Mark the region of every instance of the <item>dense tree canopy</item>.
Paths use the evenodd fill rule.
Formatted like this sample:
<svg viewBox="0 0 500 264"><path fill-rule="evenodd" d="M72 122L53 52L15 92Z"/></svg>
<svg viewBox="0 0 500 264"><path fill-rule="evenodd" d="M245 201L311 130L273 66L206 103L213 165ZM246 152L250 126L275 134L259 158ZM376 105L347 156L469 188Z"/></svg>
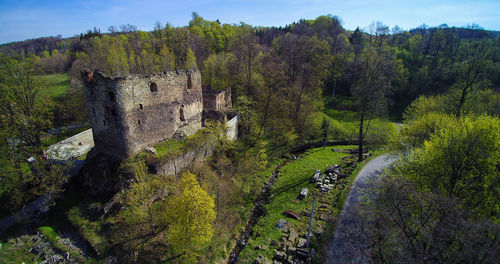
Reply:
<svg viewBox="0 0 500 264"><path fill-rule="evenodd" d="M72 91L63 107L84 113L86 108L80 83L80 71L98 69L108 75L148 74L174 70L198 68L202 71L202 84L217 89L231 88L234 109L239 115L240 140L232 144L210 132L224 130L220 125L208 126L202 140L215 148L212 158L193 175L187 174L174 180L148 175L143 163L134 171L135 178L120 201L124 206L119 212L106 218L112 249L122 254L121 262L192 262L198 260L212 239L219 239L225 225L233 227L241 220L241 212L227 209L238 189L242 192L240 199L258 191L251 174L265 167L272 157L278 157L293 145L314 142L325 137L327 117L335 121L344 117L330 118L327 110L350 110L339 115L352 115L358 125L346 128L333 121L331 139L357 139L359 143L359 159L363 159L363 142L372 131L370 140L386 143L391 135L378 118L404 122L393 145L405 153L389 177L373 190L375 199L359 217L368 219L365 236L372 244L367 253L376 261L454 262L496 259L490 249L498 248L499 180L500 50L500 34L476 28L420 27L406 32L397 26L391 29L379 21L353 31L345 30L339 17L329 15L296 22L284 27L255 27L242 23L235 25L206 20L194 12L187 26L177 27L157 22L151 32L141 31L132 25L110 26L106 34L95 28L74 38L51 37L0 46L0 99L1 197L6 199L2 213L18 207L39 195L57 188L63 182L60 169L44 159L41 135L54 126L63 124L61 102L55 106L38 75L45 73L70 73ZM486 246L475 253L474 248L484 240ZM32 155L39 161L35 164L25 162ZM87 118L83 115L68 119L83 121ZM467 244L465 237L472 237L473 243ZM201 187L197 179L209 186ZM213 230L214 220L219 229Z"/></svg>

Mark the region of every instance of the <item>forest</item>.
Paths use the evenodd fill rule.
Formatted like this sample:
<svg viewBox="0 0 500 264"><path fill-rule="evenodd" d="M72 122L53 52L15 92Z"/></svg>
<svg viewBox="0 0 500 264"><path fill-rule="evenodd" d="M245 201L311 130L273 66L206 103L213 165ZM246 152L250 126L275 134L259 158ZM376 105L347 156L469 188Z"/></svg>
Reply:
<svg viewBox="0 0 500 264"><path fill-rule="evenodd" d="M354 214L367 244L360 247L360 252L376 263L424 262L429 263L494 263L499 260L500 231L500 32L484 30L475 25L465 28L449 27L445 24L435 27L422 26L408 31L378 22L350 31L343 28L341 18L329 14L312 20L300 20L284 27L256 27L244 23L230 24L206 20L194 12L188 25L179 27L157 22L151 32L141 31L132 25L110 26L105 33L95 28L72 38L50 37L0 45L0 196L4 202L0 206L0 216L7 216L43 194L56 193L65 199L57 200L44 224L56 230L75 229L93 247L91 256L82 257L83 262L93 263L113 257L117 263L218 263L226 261L236 240L250 217L253 202L275 167L292 156L290 149L300 145L331 141L342 141L358 150L352 162L363 165L365 149L397 153L398 158L391 169L370 186L371 202L362 205ZM169 141L158 147L158 157L142 152L136 157L110 166L118 176L128 175L130 184L119 193L90 197L79 187L78 179L67 181L64 165L51 162L44 157L44 150L57 140L47 132L55 128L88 122L88 117L80 71L97 69L110 76L160 73L166 71L194 68L201 69L203 85L218 89L231 88L234 109L239 115L239 139L232 143L221 137L224 128L216 124L182 143ZM162 175L152 176L147 164L178 155L179 149L198 144L201 140L211 142L215 153L204 163L193 166L178 179ZM99 213L112 198L126 208L109 214ZM252 262L256 257L248 247L242 252L241 263ZM271 247L262 256L273 259ZM312 261L323 262L324 252ZM314 245L326 247L327 243L317 240ZM157 198L163 189L167 197ZM87 173L107 174L91 170Z"/></svg>

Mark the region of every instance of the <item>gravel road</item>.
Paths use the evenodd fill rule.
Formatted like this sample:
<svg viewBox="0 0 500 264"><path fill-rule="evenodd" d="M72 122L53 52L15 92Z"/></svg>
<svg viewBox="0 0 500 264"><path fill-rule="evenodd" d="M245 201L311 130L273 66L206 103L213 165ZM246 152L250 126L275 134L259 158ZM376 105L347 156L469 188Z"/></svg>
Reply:
<svg viewBox="0 0 500 264"><path fill-rule="evenodd" d="M360 202L363 197L363 192L367 187L368 180L374 179L386 168L390 166L395 161L396 157L388 154L384 154L368 162L358 174L354 182L350 193L341 213L335 234L335 236L328 253L325 263L370 263L359 250L355 243L363 243L362 239L358 238L354 238L350 235L357 226L354 218L347 212L352 212Z"/></svg>

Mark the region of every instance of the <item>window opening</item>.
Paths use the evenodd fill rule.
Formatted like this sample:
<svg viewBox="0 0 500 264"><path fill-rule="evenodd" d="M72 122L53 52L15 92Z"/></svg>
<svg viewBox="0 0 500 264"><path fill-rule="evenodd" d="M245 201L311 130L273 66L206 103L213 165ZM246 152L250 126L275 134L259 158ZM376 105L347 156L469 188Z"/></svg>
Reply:
<svg viewBox="0 0 500 264"><path fill-rule="evenodd" d="M150 91L152 92L156 92L158 91L157 84L153 82L151 83L150 84Z"/></svg>
<svg viewBox="0 0 500 264"><path fill-rule="evenodd" d="M180 119L181 121L185 121L184 113L183 108L181 108L179 109Z"/></svg>
<svg viewBox="0 0 500 264"><path fill-rule="evenodd" d="M189 73L187 73L187 89L191 89L192 87L192 83L191 74Z"/></svg>

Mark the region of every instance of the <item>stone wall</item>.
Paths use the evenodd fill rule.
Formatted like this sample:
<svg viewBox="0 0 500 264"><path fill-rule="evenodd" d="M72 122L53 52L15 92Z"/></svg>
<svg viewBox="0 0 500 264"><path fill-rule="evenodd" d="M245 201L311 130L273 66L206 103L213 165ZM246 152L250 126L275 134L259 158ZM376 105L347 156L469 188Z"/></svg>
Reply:
<svg viewBox="0 0 500 264"><path fill-rule="evenodd" d="M212 146L207 145L203 145L198 147L193 150L189 151L178 157L171 159L162 161L157 164L155 168L157 174L166 175L174 175L178 173L187 167L194 163L199 162L212 155L213 154L213 150ZM227 130L227 137L231 140L236 140L237 138L238 117L236 114L230 121L226 122Z"/></svg>
<svg viewBox="0 0 500 264"><path fill-rule="evenodd" d="M217 90L213 89L209 86L205 86L203 89L203 107L205 111L218 111L233 107L232 106L231 93L230 87L224 90Z"/></svg>
<svg viewBox="0 0 500 264"><path fill-rule="evenodd" d="M92 129L88 129L80 133L68 138L53 145L49 146L45 152L46 157L53 160L65 160L76 159L82 156L88 152L94 145Z"/></svg>
<svg viewBox="0 0 500 264"><path fill-rule="evenodd" d="M226 121L227 131L227 135L230 140L237 140L238 136L238 124L239 118L237 114L236 116L235 116L227 122Z"/></svg>
<svg viewBox="0 0 500 264"><path fill-rule="evenodd" d="M122 159L134 155L146 147L172 137L176 132L188 135L192 134L201 128L202 108L203 108L202 97L201 76L197 69L185 71L169 71L162 74L156 74L144 76L134 75L113 78L105 76L98 71L92 72L81 72L85 85L85 93L96 149L100 152Z"/></svg>
<svg viewBox="0 0 500 264"><path fill-rule="evenodd" d="M199 162L212 155L213 149L209 146L202 146L198 148L187 152L182 155L172 159L165 160L160 162L155 166L156 174L165 175L175 175L181 171L194 163Z"/></svg>

